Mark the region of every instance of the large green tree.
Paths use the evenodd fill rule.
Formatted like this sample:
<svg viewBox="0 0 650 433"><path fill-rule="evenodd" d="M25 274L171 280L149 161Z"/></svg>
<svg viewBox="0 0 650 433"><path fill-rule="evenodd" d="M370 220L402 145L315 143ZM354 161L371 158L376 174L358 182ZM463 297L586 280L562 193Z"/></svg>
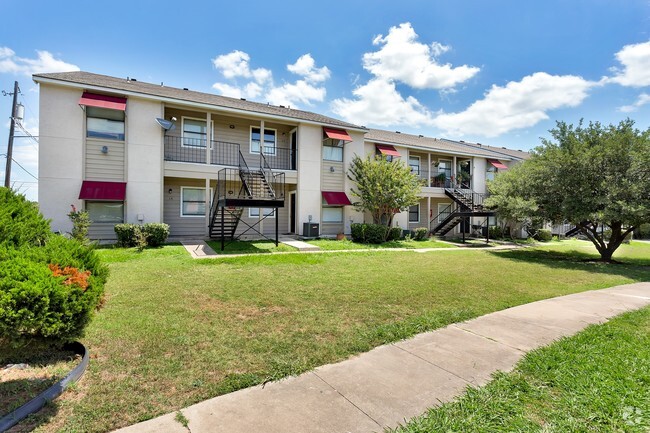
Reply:
<svg viewBox="0 0 650 433"><path fill-rule="evenodd" d="M417 175L411 172L410 167L400 160L389 161L380 156L361 158L357 155L353 159L347 174L348 178L356 183L356 187L351 188L352 194L359 199L354 205L357 210L367 211L372 215L373 223L391 226L395 214L401 211L406 211L408 207L417 204L419 200L418 194L421 190L422 182Z"/></svg>
<svg viewBox="0 0 650 433"><path fill-rule="evenodd" d="M577 226L582 234L594 243L603 261L611 262L613 254L629 233L642 223L650 221L650 130L640 131L634 127L634 122L628 119L616 125L603 126L599 123L591 123L585 127L581 121L577 127L560 122L550 131L552 139L543 139L541 146L532 151L532 156L515 169L499 175L489 186L492 196L485 203L521 218L525 214L556 223L566 221Z"/></svg>

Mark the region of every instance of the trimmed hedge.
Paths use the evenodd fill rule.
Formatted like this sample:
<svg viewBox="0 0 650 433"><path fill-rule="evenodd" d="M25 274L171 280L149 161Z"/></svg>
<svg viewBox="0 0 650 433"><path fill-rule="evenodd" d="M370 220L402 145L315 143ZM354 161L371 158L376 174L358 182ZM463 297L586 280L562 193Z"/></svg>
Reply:
<svg viewBox="0 0 650 433"><path fill-rule="evenodd" d="M147 246L156 247L162 245L166 240L169 234L169 225L162 223L147 223L142 225L130 224L116 224L114 228L117 238L117 245L124 247L132 247L139 246L141 238L144 237Z"/></svg>
<svg viewBox="0 0 650 433"><path fill-rule="evenodd" d="M542 242L547 242L552 240L552 234L551 230L547 229L540 229L536 232L535 237L535 239Z"/></svg>
<svg viewBox="0 0 650 433"><path fill-rule="evenodd" d="M419 227L414 230L414 237L413 235L414 240L418 241L422 241L427 240L429 235L429 231L427 228L423 227Z"/></svg>
<svg viewBox="0 0 650 433"><path fill-rule="evenodd" d="M384 242L387 237L387 227L379 224L353 223L351 226L351 232L353 241L361 243L367 243L380 244Z"/></svg>
<svg viewBox="0 0 650 433"><path fill-rule="evenodd" d="M391 227L388 232L387 242L388 241L393 241L400 240L402 237L403 230L399 227Z"/></svg>

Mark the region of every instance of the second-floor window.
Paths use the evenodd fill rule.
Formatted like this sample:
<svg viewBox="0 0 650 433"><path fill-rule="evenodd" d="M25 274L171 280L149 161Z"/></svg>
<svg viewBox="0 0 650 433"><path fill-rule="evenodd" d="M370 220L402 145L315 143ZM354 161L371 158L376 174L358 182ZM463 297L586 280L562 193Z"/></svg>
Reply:
<svg viewBox="0 0 650 433"><path fill-rule="evenodd" d="M264 131L263 143L262 145L261 128L251 127L250 152L253 153L260 153L261 146L263 146L264 155L275 155L276 153L277 131L273 129L269 129L265 128Z"/></svg>
<svg viewBox="0 0 650 433"><path fill-rule="evenodd" d="M323 145L323 160L329 161L333 161L342 162L343 160L343 146L337 146Z"/></svg>
<svg viewBox="0 0 650 433"><path fill-rule="evenodd" d="M408 158L410 168L412 173L414 173L418 175L420 174L420 157L418 156L409 156L409 160Z"/></svg>
<svg viewBox="0 0 650 433"><path fill-rule="evenodd" d="M183 118L183 129L182 133L183 137L183 146L200 147L206 147L207 131L207 123L205 120L195 119Z"/></svg>
<svg viewBox="0 0 650 433"><path fill-rule="evenodd" d="M86 109L86 137L125 141L125 116L124 111L88 106Z"/></svg>

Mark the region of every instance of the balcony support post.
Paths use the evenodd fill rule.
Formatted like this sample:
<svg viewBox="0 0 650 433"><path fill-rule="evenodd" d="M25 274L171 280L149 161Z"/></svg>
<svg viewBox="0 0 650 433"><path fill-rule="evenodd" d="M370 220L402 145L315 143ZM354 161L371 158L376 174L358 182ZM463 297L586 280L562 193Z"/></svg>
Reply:
<svg viewBox="0 0 650 433"><path fill-rule="evenodd" d="M212 128L211 113L207 111L206 116L206 164L210 165L211 161L211 144L213 139L212 134Z"/></svg>
<svg viewBox="0 0 650 433"><path fill-rule="evenodd" d="M205 183L205 234L208 238L210 234L209 230L210 222L211 214L210 216L211 208L210 203L211 199L210 190L210 178L206 176Z"/></svg>
<svg viewBox="0 0 650 433"><path fill-rule="evenodd" d="M429 187L433 186L432 183L432 168L431 153L427 153L428 157L427 174L427 185L425 186Z"/></svg>

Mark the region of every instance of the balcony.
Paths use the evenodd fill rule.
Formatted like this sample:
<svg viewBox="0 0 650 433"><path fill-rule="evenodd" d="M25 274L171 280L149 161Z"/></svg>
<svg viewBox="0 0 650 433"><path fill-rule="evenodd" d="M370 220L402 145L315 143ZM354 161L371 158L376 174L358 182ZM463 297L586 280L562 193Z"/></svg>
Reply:
<svg viewBox="0 0 650 433"><path fill-rule="evenodd" d="M238 167L240 160L240 150L243 146L238 143L211 141L209 151L206 147L206 140L193 138L174 136L164 136L164 160L168 161L198 164L206 164L206 160L212 165L230 166ZM296 154L292 149L277 147L273 149L266 149L264 156L271 169L280 170L296 170ZM259 165L260 153L241 152L246 161L255 165Z"/></svg>

